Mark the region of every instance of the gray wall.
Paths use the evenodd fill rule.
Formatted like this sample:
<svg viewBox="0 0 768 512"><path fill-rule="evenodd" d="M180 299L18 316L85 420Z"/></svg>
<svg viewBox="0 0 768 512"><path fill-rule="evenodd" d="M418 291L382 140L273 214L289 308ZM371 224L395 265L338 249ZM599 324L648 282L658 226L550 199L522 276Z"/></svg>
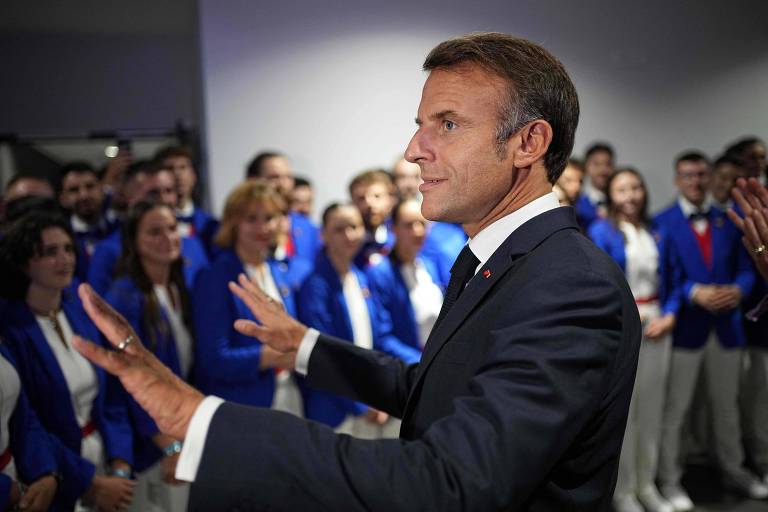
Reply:
<svg viewBox="0 0 768 512"><path fill-rule="evenodd" d="M54 0L4 0L0 7L0 133L15 133L22 136L83 136L94 130L150 130L170 128L180 119L194 125L200 125L201 102L197 15L195 0L181 0L120 2L113 0L81 0L69 2Z"/></svg>
<svg viewBox="0 0 768 512"><path fill-rule="evenodd" d="M672 199L671 162L677 152L694 146L714 155L728 142L744 134L768 135L768 33L765 29L768 2L651 2L635 3L528 1L479 1L432 0L365 3L352 0L317 2L308 0L274 3L199 0L203 79L213 200L218 209L232 186L241 179L244 165L255 152L269 147L285 151L293 158L297 172L313 178L318 189L318 208L330 200L346 197L345 184L354 173L371 166L388 166L402 152L414 129L413 121L425 75L419 69L428 50L443 39L471 31L492 30L509 32L541 42L562 60L571 73L581 96L582 116L575 150L578 155L593 139L610 140L616 147L619 163L634 165L648 175L654 207Z"/></svg>

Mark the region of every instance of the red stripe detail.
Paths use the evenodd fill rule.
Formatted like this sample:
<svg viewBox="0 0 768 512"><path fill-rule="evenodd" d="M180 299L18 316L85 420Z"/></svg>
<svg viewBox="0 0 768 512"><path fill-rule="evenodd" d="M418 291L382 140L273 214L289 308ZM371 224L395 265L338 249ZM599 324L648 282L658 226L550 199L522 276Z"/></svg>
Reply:
<svg viewBox="0 0 768 512"><path fill-rule="evenodd" d="M11 461L12 459L12 455L9 447L1 454L0 455L0 471L3 471L8 465Z"/></svg>
<svg viewBox="0 0 768 512"><path fill-rule="evenodd" d="M635 300L636 304L640 305L641 304L646 304L658 302L659 298L657 295L653 295L655 296L636 298Z"/></svg>
<svg viewBox="0 0 768 512"><path fill-rule="evenodd" d="M96 426L95 424L92 420L82 427L81 428L81 432L82 438L86 438L92 434L96 431Z"/></svg>

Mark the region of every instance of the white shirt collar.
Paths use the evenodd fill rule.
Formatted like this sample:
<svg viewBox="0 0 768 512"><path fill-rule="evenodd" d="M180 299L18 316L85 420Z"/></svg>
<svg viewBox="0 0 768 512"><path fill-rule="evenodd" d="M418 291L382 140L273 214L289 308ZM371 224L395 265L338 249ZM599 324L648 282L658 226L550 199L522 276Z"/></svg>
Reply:
<svg viewBox="0 0 768 512"><path fill-rule="evenodd" d="M534 200L515 211L499 219L483 229L468 242L471 251L477 257L481 264L485 263L510 234L530 219L550 210L560 207L559 201L555 193L551 192Z"/></svg>
<svg viewBox="0 0 768 512"><path fill-rule="evenodd" d="M594 204L605 203L606 199L605 193L593 187L589 181L584 186L583 194L587 196L591 203Z"/></svg>
<svg viewBox="0 0 768 512"><path fill-rule="evenodd" d="M712 201L709 196L706 197L700 208L696 206L684 197L679 195L678 200L678 204L684 216L687 218L694 213L700 211L704 213L708 212L711 206Z"/></svg>
<svg viewBox="0 0 768 512"><path fill-rule="evenodd" d="M190 217L194 214L195 208L193 201L188 201L186 205L181 208L177 208L177 213L176 211L177 216L186 217Z"/></svg>

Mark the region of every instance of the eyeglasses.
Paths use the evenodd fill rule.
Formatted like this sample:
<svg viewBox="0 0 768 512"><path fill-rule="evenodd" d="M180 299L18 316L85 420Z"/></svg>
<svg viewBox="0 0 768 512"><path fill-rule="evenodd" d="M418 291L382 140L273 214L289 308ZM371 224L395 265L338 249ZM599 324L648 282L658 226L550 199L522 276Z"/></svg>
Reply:
<svg viewBox="0 0 768 512"><path fill-rule="evenodd" d="M708 177L710 173L706 171L700 171L696 172L678 172L678 177L685 181L691 181L695 179L700 179L698 180L704 179Z"/></svg>

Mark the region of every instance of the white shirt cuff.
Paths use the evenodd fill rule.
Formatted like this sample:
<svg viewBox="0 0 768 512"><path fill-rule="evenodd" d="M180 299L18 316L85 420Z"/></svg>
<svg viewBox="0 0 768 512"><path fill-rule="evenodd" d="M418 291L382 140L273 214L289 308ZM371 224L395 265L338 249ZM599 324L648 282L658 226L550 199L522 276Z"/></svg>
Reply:
<svg viewBox="0 0 768 512"><path fill-rule="evenodd" d="M215 413L218 408L225 400L214 396L206 396L195 411L190 422L176 468L175 477L180 480L188 482L194 482L196 477L202 456L209 427Z"/></svg>
<svg viewBox="0 0 768 512"><path fill-rule="evenodd" d="M299 374L306 376L308 372L308 366L311 354L316 344L320 334L316 329L308 328L300 343L297 353L295 363L295 371Z"/></svg>

